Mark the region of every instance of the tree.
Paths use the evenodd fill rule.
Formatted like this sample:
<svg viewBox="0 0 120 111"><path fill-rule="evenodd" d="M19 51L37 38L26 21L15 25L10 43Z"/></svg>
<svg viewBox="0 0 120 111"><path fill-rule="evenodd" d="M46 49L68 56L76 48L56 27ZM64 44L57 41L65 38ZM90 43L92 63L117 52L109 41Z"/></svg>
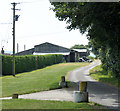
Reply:
<svg viewBox="0 0 120 111"><path fill-rule="evenodd" d="M87 47L82 44L81 45L77 44L76 44L69 49L87 49Z"/></svg>
<svg viewBox="0 0 120 111"><path fill-rule="evenodd" d="M102 3L92 2L88 3L74 2L52 2L54 3L50 3L54 6L53 11L54 11L57 18L61 21L66 21L67 25L68 23L67 29L71 30L74 29L79 29L81 33L83 33L88 32L87 37L90 40L92 47L100 52L101 59L103 67L108 73L110 73L116 77L120 78L120 67L119 69L120 63L120 49L119 51L120 43L120 2L109 2L105 3L101 2Z"/></svg>

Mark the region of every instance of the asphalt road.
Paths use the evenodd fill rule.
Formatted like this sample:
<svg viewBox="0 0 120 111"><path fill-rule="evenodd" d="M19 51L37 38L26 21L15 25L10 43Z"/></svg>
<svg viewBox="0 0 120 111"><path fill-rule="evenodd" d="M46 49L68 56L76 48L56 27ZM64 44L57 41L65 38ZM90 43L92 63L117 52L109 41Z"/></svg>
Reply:
<svg viewBox="0 0 120 111"><path fill-rule="evenodd" d="M100 104L106 106L108 108L117 110L120 109L120 97L119 93L120 95L120 90L116 89L115 87L109 86L105 84L98 82L92 79L89 75L89 70L96 66L100 64L100 61L98 60L94 62L89 65L75 70L70 73L67 78L69 81L74 82L77 86L78 87L80 81L87 81L88 85L87 90L89 94L89 100ZM75 88L75 90L78 90L78 88Z"/></svg>

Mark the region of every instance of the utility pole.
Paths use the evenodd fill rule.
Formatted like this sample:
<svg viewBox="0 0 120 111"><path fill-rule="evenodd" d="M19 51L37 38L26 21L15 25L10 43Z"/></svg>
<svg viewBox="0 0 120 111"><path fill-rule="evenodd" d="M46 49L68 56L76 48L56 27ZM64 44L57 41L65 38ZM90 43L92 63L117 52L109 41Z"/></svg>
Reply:
<svg viewBox="0 0 120 111"><path fill-rule="evenodd" d="M15 11L20 9L15 9L15 6L20 3L14 3L16 2L10 4L14 5L13 6L12 11L13 9L13 62L12 73L15 78L15 21L18 21L19 15L15 15Z"/></svg>
<svg viewBox="0 0 120 111"><path fill-rule="evenodd" d="M17 54L19 51L19 44L17 42Z"/></svg>
<svg viewBox="0 0 120 111"><path fill-rule="evenodd" d="M24 45L24 52L26 49L26 45Z"/></svg>

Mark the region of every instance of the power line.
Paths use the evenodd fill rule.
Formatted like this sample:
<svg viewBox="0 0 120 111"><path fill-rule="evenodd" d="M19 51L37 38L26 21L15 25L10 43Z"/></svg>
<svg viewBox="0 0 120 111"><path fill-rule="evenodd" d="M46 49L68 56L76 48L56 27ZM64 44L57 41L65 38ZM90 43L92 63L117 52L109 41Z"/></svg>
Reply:
<svg viewBox="0 0 120 111"><path fill-rule="evenodd" d="M26 4L32 3L43 2L45 0L34 0L36 1L24 2L18 2L21 4L27 3Z"/></svg>
<svg viewBox="0 0 120 111"><path fill-rule="evenodd" d="M68 33L68 31L62 31L60 32L47 33L43 33L34 35L29 35L19 36L20 38L24 38L25 37L27 38L30 37L28 38L33 37L43 36L52 35L57 35L65 33Z"/></svg>
<svg viewBox="0 0 120 111"><path fill-rule="evenodd" d="M13 23L0 23L0 24L7 25L11 24Z"/></svg>

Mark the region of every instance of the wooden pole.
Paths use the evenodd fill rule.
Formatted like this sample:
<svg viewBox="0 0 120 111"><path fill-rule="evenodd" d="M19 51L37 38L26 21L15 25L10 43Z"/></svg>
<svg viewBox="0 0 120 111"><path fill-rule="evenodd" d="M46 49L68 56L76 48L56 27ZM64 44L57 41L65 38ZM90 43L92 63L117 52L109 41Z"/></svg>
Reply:
<svg viewBox="0 0 120 111"><path fill-rule="evenodd" d="M12 97L12 99L18 99L18 94L13 94Z"/></svg>

